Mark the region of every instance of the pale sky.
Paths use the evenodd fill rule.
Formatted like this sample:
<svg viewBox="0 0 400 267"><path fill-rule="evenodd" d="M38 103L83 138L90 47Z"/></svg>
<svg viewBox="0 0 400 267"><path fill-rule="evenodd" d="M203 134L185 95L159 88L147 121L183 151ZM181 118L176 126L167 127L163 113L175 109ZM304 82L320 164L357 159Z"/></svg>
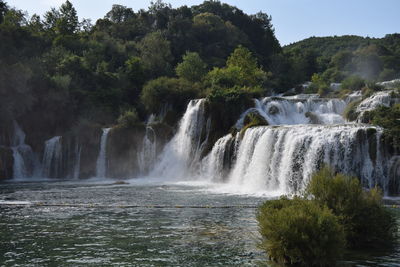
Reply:
<svg viewBox="0 0 400 267"><path fill-rule="evenodd" d="M262 11L272 16L272 22L274 26L276 35L281 44L284 45L313 36L344 35L348 34L375 37L382 37L386 34L400 32L400 0L263 0L226 0L221 1L237 7L243 10L248 14L252 14ZM91 18L93 23L99 18L103 17L111 8L113 4L120 4L132 8L136 11L142 8L146 9L150 4L150 0L70 0L76 9L80 18ZM52 7L59 7L65 0L4 0L10 5L26 11L31 15L35 13L42 15ZM183 1L179 0L165 0L166 3L171 3L173 7L197 5L204 1L198 0Z"/></svg>

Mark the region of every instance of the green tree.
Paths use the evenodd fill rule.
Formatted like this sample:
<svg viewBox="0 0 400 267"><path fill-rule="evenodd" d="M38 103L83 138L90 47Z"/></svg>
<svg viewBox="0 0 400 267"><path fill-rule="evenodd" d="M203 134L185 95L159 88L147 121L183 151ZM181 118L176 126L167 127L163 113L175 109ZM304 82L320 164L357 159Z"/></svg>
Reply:
<svg viewBox="0 0 400 267"><path fill-rule="evenodd" d="M0 0L0 24L3 23L4 19L4 17L7 11L8 11L8 7L6 2L2 0Z"/></svg>
<svg viewBox="0 0 400 267"><path fill-rule="evenodd" d="M235 86L250 88L256 89L256 91L260 91L268 75L258 66L256 58L254 57L248 49L242 46L238 46L229 57L225 68L215 68L207 74L207 80L211 87L226 88L231 88Z"/></svg>
<svg viewBox="0 0 400 267"><path fill-rule="evenodd" d="M137 46L140 53L140 57L146 69L150 73L152 77L160 76L170 74L172 69L171 65L172 57L170 45L170 42L163 37L161 31L157 31L148 34L139 42Z"/></svg>
<svg viewBox="0 0 400 267"><path fill-rule="evenodd" d="M183 57L183 61L177 65L176 70L177 75L181 78L185 79L192 82L198 82L202 80L206 73L206 70L207 66L200 57L198 53L194 52L187 52Z"/></svg>
<svg viewBox="0 0 400 267"><path fill-rule="evenodd" d="M198 90L186 81L174 78L163 77L159 77L159 78L152 80L145 84L142 91L141 96L141 101L145 106L148 111L152 113L159 113L165 105L169 105L178 111L183 111L189 100L195 98L198 94Z"/></svg>
<svg viewBox="0 0 400 267"><path fill-rule="evenodd" d="M65 3L63 3L59 9L52 8L51 10L45 13L44 18L44 24L46 28L53 31L57 34L64 35L70 35L76 32L79 28L79 23L76 11L71 2L67 0Z"/></svg>
<svg viewBox="0 0 400 267"><path fill-rule="evenodd" d="M134 17L135 13L134 12L131 8L127 8L126 6L118 5L113 5L111 11L108 12L105 17L114 23L121 23L126 21Z"/></svg>

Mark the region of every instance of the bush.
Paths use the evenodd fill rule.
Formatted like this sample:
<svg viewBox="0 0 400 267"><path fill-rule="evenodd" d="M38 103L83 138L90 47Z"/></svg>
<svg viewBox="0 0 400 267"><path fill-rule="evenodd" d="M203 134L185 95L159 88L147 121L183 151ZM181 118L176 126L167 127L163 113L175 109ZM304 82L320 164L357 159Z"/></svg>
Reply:
<svg viewBox="0 0 400 267"><path fill-rule="evenodd" d="M257 216L259 227L263 240L260 247L265 250L271 259L280 263L301 266L332 266L337 258L341 256L345 245L345 241L343 227L339 224L338 219L326 206L320 206L315 202L309 200L298 198L291 200L284 198L277 200L267 201L259 208Z"/></svg>
<svg viewBox="0 0 400 267"><path fill-rule="evenodd" d="M135 109L125 111L123 114L122 113L119 117L117 121L119 126L123 128L129 128L133 127L138 124L139 120L138 115Z"/></svg>
<svg viewBox="0 0 400 267"><path fill-rule="evenodd" d="M382 106L372 111L370 111L365 115L371 120L372 124L380 126L384 128L384 136L387 142L391 145L396 149L400 150L400 120L399 122L400 114L400 104L397 104L391 107L386 107Z"/></svg>
<svg viewBox="0 0 400 267"><path fill-rule="evenodd" d="M256 112L252 112L252 113L247 114L244 119L243 124L244 125L242 129L241 130L241 135L244 135L245 131L249 128L255 127L258 126L269 125L266 119Z"/></svg>
<svg viewBox="0 0 400 267"><path fill-rule="evenodd" d="M358 112L357 114L356 110L358 106L361 102L361 100L359 101L354 101L349 103L346 107L343 113L343 115L347 120L352 121L356 120L358 116Z"/></svg>
<svg viewBox="0 0 400 267"><path fill-rule="evenodd" d="M314 174L303 196L291 200L285 197L278 200L268 201L260 206L257 213L257 217L260 233L262 237L261 248L265 250L271 259L280 263L301 266L332 266L342 254L344 247L351 248L376 248L391 245L396 236L396 223L394 215L382 205L382 195L380 190L374 188L369 191L364 191L358 179L340 174L335 174L332 169L325 167Z"/></svg>
<svg viewBox="0 0 400 267"><path fill-rule="evenodd" d="M390 243L394 238L396 224L393 216L382 204L382 196L380 191L375 188L368 191L364 191L358 179L340 174L335 174L329 167L325 167L314 174L306 190L308 196L312 196L315 202L322 207L327 206L339 219L344 228L348 247L353 248L378 247Z"/></svg>
<svg viewBox="0 0 400 267"><path fill-rule="evenodd" d="M350 76L342 81L341 86L342 89L349 89L353 91L359 90L365 86L365 81L361 78L358 76Z"/></svg>

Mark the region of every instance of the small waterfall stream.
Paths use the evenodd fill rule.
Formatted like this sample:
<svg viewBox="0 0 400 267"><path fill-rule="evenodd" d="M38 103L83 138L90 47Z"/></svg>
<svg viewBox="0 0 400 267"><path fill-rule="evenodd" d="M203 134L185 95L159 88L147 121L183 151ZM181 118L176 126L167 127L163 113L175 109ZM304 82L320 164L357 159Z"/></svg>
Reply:
<svg viewBox="0 0 400 267"><path fill-rule="evenodd" d="M11 148L13 152L13 179L19 179L28 178L32 176L34 172L37 167L37 163L33 152L31 147L25 143L25 139L26 135L16 121L14 121L14 134L13 139L11 143Z"/></svg>
<svg viewBox="0 0 400 267"><path fill-rule="evenodd" d="M103 178L105 178L107 174L107 141L108 135L111 129L112 128L105 128L104 127L103 132L101 137L99 154L98 156L96 166L96 177Z"/></svg>
<svg viewBox="0 0 400 267"><path fill-rule="evenodd" d="M81 156L82 146L77 143L76 142L75 151L75 155L74 160L75 160L73 168L72 178L77 179L78 179L80 174Z"/></svg>
<svg viewBox="0 0 400 267"><path fill-rule="evenodd" d="M62 165L62 144L61 140L62 140L61 136L55 136L45 142L45 146L42 163L42 177L51 178L59 178L61 177Z"/></svg>
<svg viewBox="0 0 400 267"><path fill-rule="evenodd" d="M138 152L138 160L139 170L141 174L145 174L146 173L154 167L155 162L156 158L157 142L156 135L154 130L150 125L146 126L146 133L143 139L143 143L142 146L141 151Z"/></svg>

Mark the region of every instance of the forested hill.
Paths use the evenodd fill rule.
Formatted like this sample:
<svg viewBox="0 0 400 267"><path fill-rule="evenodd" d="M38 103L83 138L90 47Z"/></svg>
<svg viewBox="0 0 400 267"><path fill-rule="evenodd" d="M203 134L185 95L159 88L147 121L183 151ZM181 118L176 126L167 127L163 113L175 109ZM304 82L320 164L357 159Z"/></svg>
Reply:
<svg viewBox="0 0 400 267"><path fill-rule="evenodd" d="M179 111L186 106L188 99L207 96L214 87L214 94L235 87L238 92L247 92L253 90L263 94L273 83L278 84L285 80L279 75L279 58L283 57L279 43L275 36L270 16L264 13L249 15L235 7L215 1L206 1L199 6L173 8L168 4L159 1L152 3L148 9L135 11L128 7L116 5L102 18L95 22L77 17L77 13L71 2L67 1L58 8L51 9L42 17L35 15L29 16L23 11L0 0L0 116L2 120L22 120L25 128L47 128L54 135L81 121L92 121L103 125L115 123L120 115L128 114L132 120L144 121L151 113L159 113L166 108ZM227 59L238 47L237 58ZM240 69L238 65L247 65L246 70ZM252 70L255 75L251 81Z"/></svg>
<svg viewBox="0 0 400 267"><path fill-rule="evenodd" d="M400 34L389 34L382 38L374 38L355 36L351 35L345 36L319 37L312 37L283 47L285 55L289 58L292 65L298 71L294 71L295 75L299 75L295 80L304 80L311 77L315 73L321 74L320 78L327 82L340 82L347 77L356 75L367 80L377 81L381 81L400 78Z"/></svg>
<svg viewBox="0 0 400 267"><path fill-rule="evenodd" d="M115 5L100 19L95 22L78 17L74 6L68 1L48 11L41 17L37 15L28 16L25 12L0 0L0 125L11 125L14 119L27 131L37 134L37 142L88 124L103 126L119 124L127 126L142 123L153 113L172 127L176 123L190 99L204 97L220 104L230 103L232 110L226 109L227 114L240 111L237 107L242 103L248 103L254 97L269 95L272 91L280 93L311 79L315 86L309 88L309 92L327 93L326 89L330 82L340 82L356 75L360 79L380 80L400 77L400 65L399 34L389 35L382 39L375 39L352 36L320 38L311 38L282 48L275 36L271 18L266 12L249 15L233 6L216 1L206 1L198 6L173 8L160 0L152 3L147 10L136 10L120 5ZM0 131L0 139L6 139L5 126Z"/></svg>

